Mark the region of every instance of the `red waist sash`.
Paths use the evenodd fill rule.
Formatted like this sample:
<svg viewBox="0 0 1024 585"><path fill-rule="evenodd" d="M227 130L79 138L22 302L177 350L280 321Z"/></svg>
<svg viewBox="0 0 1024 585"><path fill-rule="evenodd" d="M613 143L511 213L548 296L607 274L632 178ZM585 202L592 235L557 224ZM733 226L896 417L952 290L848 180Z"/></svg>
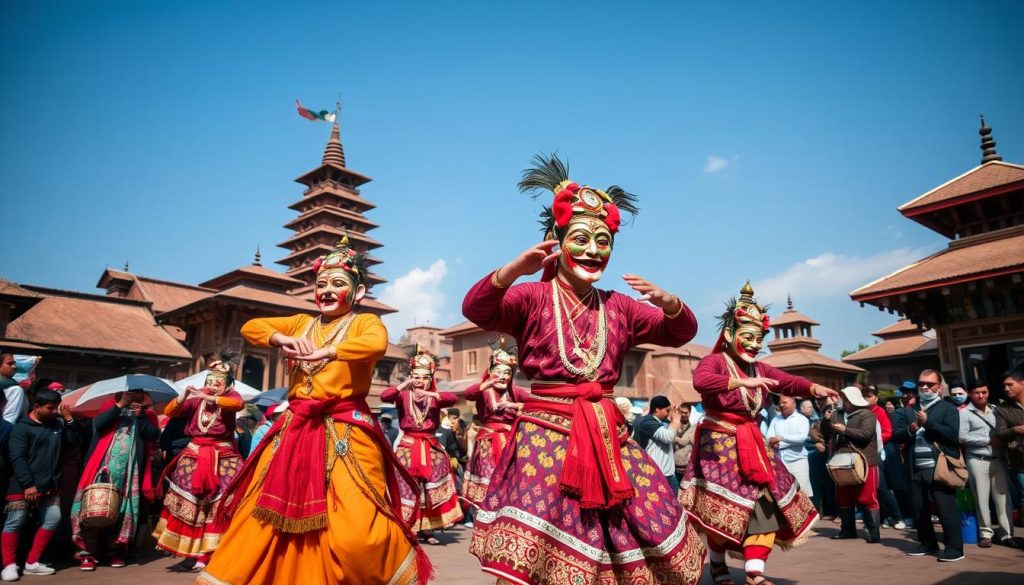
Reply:
<svg viewBox="0 0 1024 585"><path fill-rule="evenodd" d="M758 485L767 486L773 486L775 481L774 472L769 461L764 438L761 434L758 424L748 416L730 412L707 411L705 419L700 423L698 430L705 428L714 431L736 436L737 455L741 475L747 480Z"/></svg>
<svg viewBox="0 0 1024 585"><path fill-rule="evenodd" d="M194 450L196 461L196 465L192 478L191 492L198 497L207 498L216 494L220 486L219 471L219 461L222 456L239 455L233 442L217 440L204 437L194 437L189 445L179 456Z"/></svg>
<svg viewBox="0 0 1024 585"><path fill-rule="evenodd" d="M497 422L486 422L481 427L476 438L477 442L484 438L490 437L492 444L491 457L496 465L503 451L511 440L512 435L511 431L512 427L510 424Z"/></svg>
<svg viewBox="0 0 1024 585"><path fill-rule="evenodd" d="M613 392L613 386L590 382L577 384L549 385L536 383L531 389L533 396L572 399L571 403L527 399L523 410L547 412L571 418L572 424L569 434L569 442L560 477L560 485L562 492L579 500L582 509L610 509L631 499L635 491L623 467L620 448L624 438L617 437L617 425L625 423L622 415L610 400L603 400L603 394Z"/></svg>
<svg viewBox="0 0 1024 585"><path fill-rule="evenodd" d="M433 433L422 431L404 431L400 444L410 449L410 462L408 469L411 476L418 480L426 481L431 478L432 464L431 449L436 448L443 451L436 437Z"/></svg>

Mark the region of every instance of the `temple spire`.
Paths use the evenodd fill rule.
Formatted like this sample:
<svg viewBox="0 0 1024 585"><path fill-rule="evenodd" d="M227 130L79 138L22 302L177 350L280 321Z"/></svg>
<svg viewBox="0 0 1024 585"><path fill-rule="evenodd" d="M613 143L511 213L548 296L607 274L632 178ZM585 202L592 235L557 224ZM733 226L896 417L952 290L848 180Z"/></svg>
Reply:
<svg viewBox="0 0 1024 585"><path fill-rule="evenodd" d="M794 310L794 308L792 298L790 293L787 293L787 310Z"/></svg>
<svg viewBox="0 0 1024 585"><path fill-rule="evenodd" d="M981 125L979 132L981 136L981 145L980 147L983 151L983 157L981 163L983 164L994 161L1001 161L1002 157L997 154L996 149L996 142L992 136L992 129L987 125L983 114L980 115Z"/></svg>
<svg viewBox="0 0 1024 585"><path fill-rule="evenodd" d="M257 246L253 262L253 266L262 266L261 261L261 254L259 246Z"/></svg>
<svg viewBox="0 0 1024 585"><path fill-rule="evenodd" d="M126 258L123 271L126 272L130 272L129 267L129 262Z"/></svg>
<svg viewBox="0 0 1024 585"><path fill-rule="evenodd" d="M334 166L345 167L345 157L342 145L340 139L340 128L337 120L340 113L340 102L336 105L335 116L335 120L332 125L331 135L325 149L322 162L325 166L329 164Z"/></svg>

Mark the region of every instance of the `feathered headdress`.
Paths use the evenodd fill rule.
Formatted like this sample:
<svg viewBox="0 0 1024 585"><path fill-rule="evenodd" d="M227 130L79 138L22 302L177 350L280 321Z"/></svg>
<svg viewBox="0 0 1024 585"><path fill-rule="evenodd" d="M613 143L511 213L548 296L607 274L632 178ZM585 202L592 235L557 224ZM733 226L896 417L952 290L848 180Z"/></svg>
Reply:
<svg viewBox="0 0 1024 585"><path fill-rule="evenodd" d="M544 190L554 194L553 204L542 209L540 222L547 237L554 237L560 239L573 216L582 215L594 217L605 222L613 236L620 229L622 211L634 216L639 212L636 196L615 185L602 190L579 184L570 180L567 165L554 154L547 156L540 154L533 156L531 167L524 170L518 186L521 192L530 194L535 198L541 195Z"/></svg>
<svg viewBox="0 0 1024 585"><path fill-rule="evenodd" d="M358 252L350 247L348 235L347 234L340 239L331 252L318 258L313 265L314 274L319 275L321 271L342 270L349 274L353 279L356 286L364 284L367 272L367 259L365 254Z"/></svg>
<svg viewBox="0 0 1024 585"><path fill-rule="evenodd" d="M760 327L763 333L768 333L770 322L767 305L759 305L756 301L753 288L748 280L741 289L739 297L730 299L726 304L726 309L718 318L721 333L714 348L715 353L722 351L725 342L724 335L726 331L733 333L741 326L754 324Z"/></svg>

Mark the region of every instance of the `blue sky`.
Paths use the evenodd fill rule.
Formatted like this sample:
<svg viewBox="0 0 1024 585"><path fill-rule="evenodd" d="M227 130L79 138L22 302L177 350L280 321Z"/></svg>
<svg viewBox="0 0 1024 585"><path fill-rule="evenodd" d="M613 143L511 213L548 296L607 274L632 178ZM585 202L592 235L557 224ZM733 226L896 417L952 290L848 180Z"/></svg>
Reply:
<svg viewBox="0 0 1024 585"><path fill-rule="evenodd" d="M266 264L287 254L277 247L303 188L292 180L318 165L330 128L298 117L293 100L320 110L343 100L342 133L349 167L374 178L362 192L379 206L368 217L382 226L370 234L383 242L381 273L393 283L376 294L406 310L390 322L392 335L415 319L445 326L458 322L462 295L474 281L541 237L535 224L539 203L516 193L518 174L533 153L556 150L569 160L574 179L598 186L617 183L640 195L641 215L620 234L604 285L623 290L615 275L634 271L681 295L702 318L697 342L713 342L714 316L747 278L780 310L790 291L798 308L823 323L816 333L831 356L864 340L893 318L849 301L847 292L946 245L943 238L899 215L895 207L979 164L978 112L986 113L1005 161L1024 163L1024 78L1019 74L1024 8L1020 2L633 2L429 2L325 3L201 2L33 2L18 0L0 4L1 133L0 188L6 208L6 259L0 275L13 281L91 291L104 267L130 263L133 273L194 283L249 263L258 245Z"/></svg>

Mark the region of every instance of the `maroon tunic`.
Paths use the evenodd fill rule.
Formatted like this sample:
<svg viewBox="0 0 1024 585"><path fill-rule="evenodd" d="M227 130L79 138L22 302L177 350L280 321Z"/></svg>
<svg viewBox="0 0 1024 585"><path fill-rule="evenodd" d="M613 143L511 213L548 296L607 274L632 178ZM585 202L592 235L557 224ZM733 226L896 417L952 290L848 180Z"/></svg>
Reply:
<svg viewBox="0 0 1024 585"><path fill-rule="evenodd" d="M420 432L433 434L440 427L441 409L455 405L458 399L455 394L441 392L439 400L432 397L426 398L422 401L417 401L414 397L414 392L411 387L401 390L393 386L382 392L380 399L383 403L394 403L398 412L399 428L404 432ZM422 423L417 422L411 407L412 402L421 411L427 411Z"/></svg>
<svg viewBox="0 0 1024 585"><path fill-rule="evenodd" d="M464 399L468 401L475 401L476 410L480 424L495 423L510 424L515 421L519 411L514 407L498 407L497 403L502 401L497 391L493 388L487 391L482 391L479 384L474 384L464 391ZM510 383L507 392L504 402L521 403L529 393L526 389Z"/></svg>
<svg viewBox="0 0 1024 585"><path fill-rule="evenodd" d="M551 284L542 282L528 282L503 289L495 287L489 275L477 283L466 295L463 305L463 313L471 321L486 330L502 332L513 336L517 341L521 372L532 381L586 382L585 378L570 373L561 362L556 338ZM621 366L627 352L635 346L646 343L672 347L679 347L694 338L698 323L689 308L684 306L682 314L669 320L661 309L639 302L618 292L597 290L604 303L607 316L607 352L598 369L596 383L612 385L618 381ZM596 333L596 312L591 309L573 321L577 332L584 339L593 340ZM568 322L563 320L562 326L569 362L581 369L585 363L568 349L572 338Z"/></svg>
<svg viewBox="0 0 1024 585"><path fill-rule="evenodd" d="M773 479L769 485L759 484L743 474L740 452L744 439L764 443L764 438L756 429L745 434L756 421L757 413L752 413L743 398L743 388L727 388L731 376L725 353L714 353L701 360L694 372L694 387L700 394L706 416L696 431L694 451L682 478L679 499L696 520L702 529L733 547L739 547L746 535L777 531L776 541L780 546L789 547L801 542L817 517L811 499L802 491L773 449L764 448ZM789 374L764 363L756 363L754 367L755 376L776 379L780 383L771 391L791 396L808 396L813 383L809 380ZM763 388L755 392L760 392L760 404L769 405L769 392ZM754 391L746 391L756 404Z"/></svg>
<svg viewBox="0 0 1024 585"><path fill-rule="evenodd" d="M686 512L674 498L671 487L648 455L627 437L624 424L617 428L608 413L618 411L600 393L608 394L619 378L623 359L632 347L645 343L679 347L695 335L698 323L686 306L676 318L668 319L663 311L616 292L594 290L605 306L607 329L606 353L596 370L594 384L583 375L571 373L560 359L551 282L528 282L503 289L493 286L490 274L471 288L463 303L463 314L482 329L502 332L516 338L521 371L534 383L522 415L513 423L512 438L493 471L477 515L470 550L480 561L484 572L519 583L541 584L582 583L677 583L692 585L700 580L705 548L688 524ZM589 412L603 412L610 427L601 442L602 452L620 460L631 497L611 508L584 507L577 495L562 488L574 434L584 423L573 415L556 412L552 405L574 410L581 397L570 394L573 387L586 388ZM582 311L568 290L569 306L561 306L562 316L573 309L572 326L563 318L561 333L569 363L581 371L585 362L573 352L573 327L584 347L592 347L597 338L598 315L596 297ZM561 398L553 392L567 391Z"/></svg>
<svg viewBox="0 0 1024 585"><path fill-rule="evenodd" d="M176 418L187 418L188 422L185 428L185 432L190 438L203 437L219 441L233 441L236 424L236 411L221 408L216 420L206 433L200 429L198 421L200 409L200 405L204 402L197 397L190 397L173 412L172 416ZM230 389L218 397L218 400L223 399L235 400L240 404L245 404L238 391ZM206 404L205 409L207 413L216 407L212 404Z"/></svg>

